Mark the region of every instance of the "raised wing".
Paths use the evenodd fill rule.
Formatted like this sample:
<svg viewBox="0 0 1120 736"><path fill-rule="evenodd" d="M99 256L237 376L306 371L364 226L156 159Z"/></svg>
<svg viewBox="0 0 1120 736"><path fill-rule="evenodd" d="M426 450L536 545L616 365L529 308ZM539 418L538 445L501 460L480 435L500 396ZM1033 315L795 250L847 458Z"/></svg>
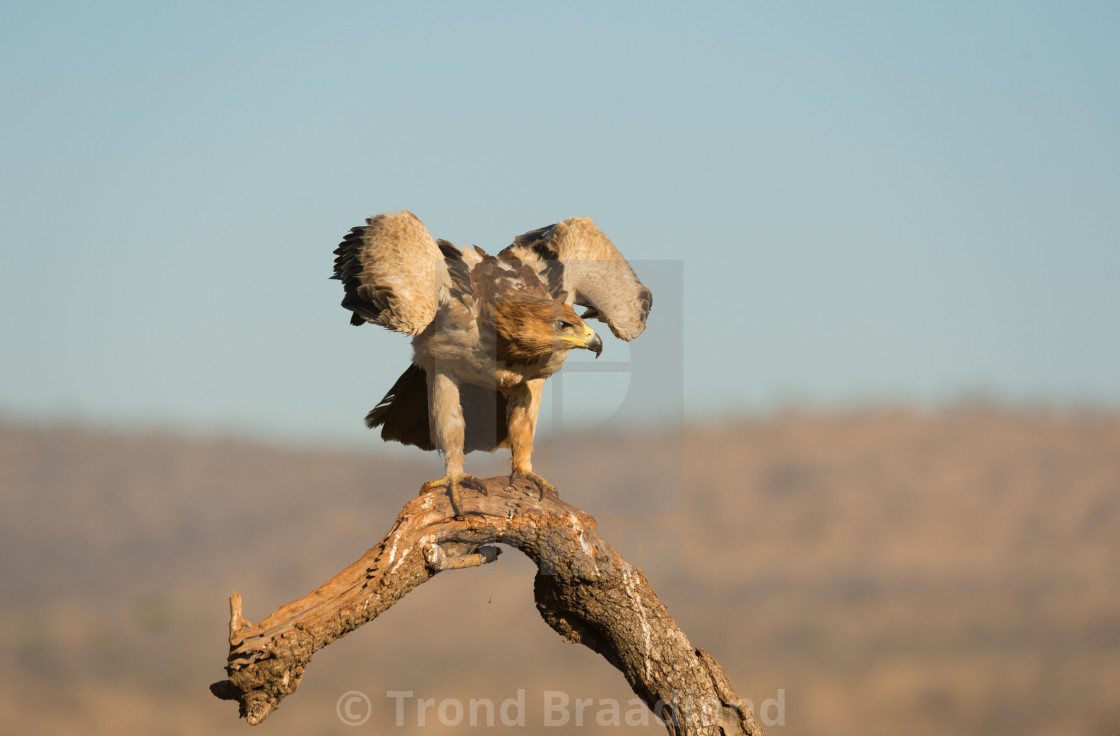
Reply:
<svg viewBox="0 0 1120 736"><path fill-rule="evenodd" d="M610 240L589 218L579 217L520 235L502 254L511 254L534 268L549 287L554 297L589 308L583 318L594 318L606 323L616 336L628 342L643 333L652 304L652 293L641 282L629 264Z"/></svg>
<svg viewBox="0 0 1120 736"><path fill-rule="evenodd" d="M397 213L380 215L366 220L367 225L353 228L335 251L334 278L342 281L346 293L341 305L352 312L351 323L355 325L370 322L400 332L414 335L423 331L436 315L441 294L446 294L452 283L441 250L421 220L409 211L403 210Z"/></svg>

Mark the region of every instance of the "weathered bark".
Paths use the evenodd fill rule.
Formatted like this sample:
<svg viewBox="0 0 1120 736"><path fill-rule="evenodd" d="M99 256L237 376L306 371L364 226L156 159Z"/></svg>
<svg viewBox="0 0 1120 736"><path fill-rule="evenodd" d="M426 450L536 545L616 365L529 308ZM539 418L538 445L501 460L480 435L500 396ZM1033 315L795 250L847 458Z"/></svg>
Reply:
<svg viewBox="0 0 1120 736"><path fill-rule="evenodd" d="M499 542L519 549L538 565L534 589L537 607L545 621L565 639L590 647L623 673L636 694L664 721L670 734L762 734L762 728L730 684L722 667L706 651L693 648L639 570L624 560L599 536L595 519L524 479L511 486L508 477L484 479L485 491L463 490L464 518L455 518L443 493L427 493L407 504L384 540L321 587L254 624L243 618L240 595L231 596L230 649L227 661L228 679L211 685L212 692L220 698L239 701L241 714L252 726L261 722L298 686L313 652L374 618L440 570L474 566L496 560Z"/></svg>

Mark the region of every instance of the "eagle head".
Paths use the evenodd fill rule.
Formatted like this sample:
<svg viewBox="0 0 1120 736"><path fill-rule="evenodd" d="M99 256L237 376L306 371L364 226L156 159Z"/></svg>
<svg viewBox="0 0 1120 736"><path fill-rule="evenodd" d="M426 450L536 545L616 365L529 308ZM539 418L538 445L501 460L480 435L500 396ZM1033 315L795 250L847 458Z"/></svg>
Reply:
<svg viewBox="0 0 1120 736"><path fill-rule="evenodd" d="M569 304L561 300L531 298L522 300L500 302L495 305L495 328L498 339L499 352L504 358L519 362L531 362L559 351L580 348L591 350L598 357L602 350L602 341Z"/></svg>

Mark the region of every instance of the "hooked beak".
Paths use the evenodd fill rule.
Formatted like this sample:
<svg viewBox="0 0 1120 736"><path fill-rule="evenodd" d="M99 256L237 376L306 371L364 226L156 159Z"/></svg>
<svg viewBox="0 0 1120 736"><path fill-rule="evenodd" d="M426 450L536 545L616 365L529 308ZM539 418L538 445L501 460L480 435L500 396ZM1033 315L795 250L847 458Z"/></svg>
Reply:
<svg viewBox="0 0 1120 736"><path fill-rule="evenodd" d="M595 353L597 359L602 352L603 346L601 338L589 327L585 325L582 337L572 337L566 336L559 339L564 342L569 343L574 347L587 349Z"/></svg>
<svg viewBox="0 0 1120 736"><path fill-rule="evenodd" d="M601 353L603 348L603 344L601 338L596 334L594 334L588 327L588 330L591 334L590 340L585 340L584 347L589 350L595 353L595 358L597 359Z"/></svg>

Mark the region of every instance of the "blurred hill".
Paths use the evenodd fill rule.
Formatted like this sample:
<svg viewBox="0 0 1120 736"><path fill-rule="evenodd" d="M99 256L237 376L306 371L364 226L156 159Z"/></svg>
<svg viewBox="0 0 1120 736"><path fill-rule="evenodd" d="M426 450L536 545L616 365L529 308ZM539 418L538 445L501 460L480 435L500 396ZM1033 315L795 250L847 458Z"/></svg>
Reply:
<svg viewBox="0 0 1120 736"><path fill-rule="evenodd" d="M771 734L1108 733L1120 725L1120 415L1009 410L974 405L926 414L902 409L833 414L789 413L764 420L689 426L685 432L556 437L541 442L542 469L569 501L598 517L604 538L642 568L694 645L706 648L726 667L740 694L754 702ZM6 731L23 734L246 733L233 704L216 701L206 687L223 676L229 592L239 590L252 620L315 587L380 540L404 502L442 469L435 454L334 453L236 441L37 427L0 423L0 547L5 601L0 617L0 710ZM301 688L261 728L271 733L440 732L442 728L435 709L448 699L503 701L524 690L526 731L540 731L547 692L593 700L580 733L618 732L595 724L609 698L626 706L632 696L621 676L591 651L562 642L540 619L531 600L531 565L512 551L485 568L440 574L373 623L315 655ZM342 723L335 709L340 696L355 689L369 696L373 713L359 730ZM468 457L468 469L489 476L507 467L506 454ZM388 691L411 691L401 728ZM414 698L436 701L420 726Z"/></svg>

